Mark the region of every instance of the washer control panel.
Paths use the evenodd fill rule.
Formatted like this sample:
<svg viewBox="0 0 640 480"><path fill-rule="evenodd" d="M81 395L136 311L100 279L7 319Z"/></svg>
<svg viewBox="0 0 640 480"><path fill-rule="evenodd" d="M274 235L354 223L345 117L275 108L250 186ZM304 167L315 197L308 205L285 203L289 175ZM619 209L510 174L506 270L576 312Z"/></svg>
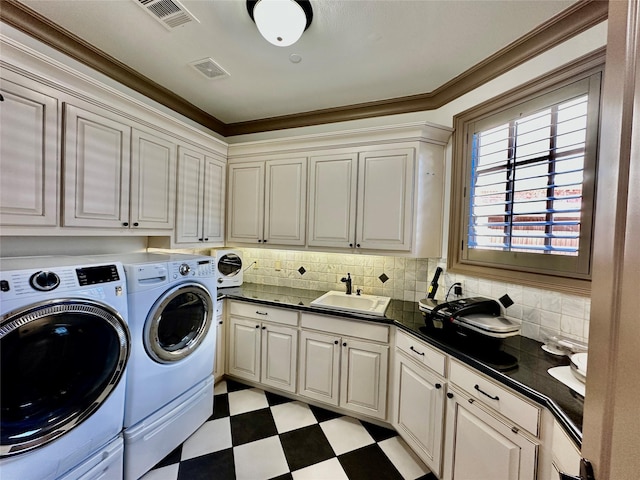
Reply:
<svg viewBox="0 0 640 480"><path fill-rule="evenodd" d="M211 258L212 259L186 260L171 262L169 262L169 266L170 278L173 280L189 278L210 278L215 276L215 259Z"/></svg>

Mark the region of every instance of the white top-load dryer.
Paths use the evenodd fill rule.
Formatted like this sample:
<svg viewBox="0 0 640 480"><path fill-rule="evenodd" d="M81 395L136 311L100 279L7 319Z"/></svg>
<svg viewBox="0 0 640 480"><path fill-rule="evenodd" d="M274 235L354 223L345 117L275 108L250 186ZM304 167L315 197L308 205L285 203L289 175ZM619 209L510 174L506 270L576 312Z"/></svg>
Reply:
<svg viewBox="0 0 640 480"><path fill-rule="evenodd" d="M1 361L0 474L1 479L52 480L71 471L87 470L88 462L102 472L105 480L122 478L122 450L112 448L122 430L125 398L125 371L130 351L130 339L127 324L127 299L125 278L122 264L113 261L95 262L73 257L25 257L0 260L0 347Z"/></svg>
<svg viewBox="0 0 640 480"><path fill-rule="evenodd" d="M137 479L187 438L209 418L213 411L213 369L216 339L215 317L216 295L216 278L213 257L175 254L133 253L112 257L121 259L126 273L132 349L128 371L124 421L125 461L125 479Z"/></svg>

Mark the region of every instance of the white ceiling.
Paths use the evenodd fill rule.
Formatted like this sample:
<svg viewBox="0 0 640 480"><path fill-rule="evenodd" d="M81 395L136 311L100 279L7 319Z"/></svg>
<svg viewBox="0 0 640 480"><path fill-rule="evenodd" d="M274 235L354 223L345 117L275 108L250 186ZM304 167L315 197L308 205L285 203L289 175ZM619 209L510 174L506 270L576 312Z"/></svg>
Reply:
<svg viewBox="0 0 640 480"><path fill-rule="evenodd" d="M247 12L245 0L179 0L198 20L169 31L142 9L135 0L20 0L27 6L168 89L225 123L233 123L430 92L517 39L571 5L574 0L311 0L314 11L313 22L297 43L289 47L273 46L261 37ZM229 77L211 80L205 78L188 64L209 56L230 73ZM303 58L297 65L288 60L294 52Z"/></svg>

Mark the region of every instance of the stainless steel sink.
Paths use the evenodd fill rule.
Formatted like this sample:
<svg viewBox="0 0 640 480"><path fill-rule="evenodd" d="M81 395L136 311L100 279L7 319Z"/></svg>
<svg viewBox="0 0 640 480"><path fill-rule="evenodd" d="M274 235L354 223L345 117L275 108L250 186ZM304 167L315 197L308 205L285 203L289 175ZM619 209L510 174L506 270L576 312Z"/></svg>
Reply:
<svg viewBox="0 0 640 480"><path fill-rule="evenodd" d="M362 294L358 295L354 294L347 295L345 292L335 291L329 291L311 302L311 306L321 307L333 310L355 313L361 313L370 315L383 316L392 298L388 297Z"/></svg>

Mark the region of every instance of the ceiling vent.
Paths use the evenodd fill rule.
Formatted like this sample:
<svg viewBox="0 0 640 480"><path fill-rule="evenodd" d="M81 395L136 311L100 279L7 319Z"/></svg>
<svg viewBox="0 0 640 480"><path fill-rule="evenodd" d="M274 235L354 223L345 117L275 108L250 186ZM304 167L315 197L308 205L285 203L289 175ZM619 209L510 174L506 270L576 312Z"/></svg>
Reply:
<svg viewBox="0 0 640 480"><path fill-rule="evenodd" d="M199 22L183 5L176 0L133 0L154 18L169 30L193 21Z"/></svg>
<svg viewBox="0 0 640 480"><path fill-rule="evenodd" d="M219 65L211 58L205 58L190 63L190 65L207 78L212 79L223 78L231 75Z"/></svg>

